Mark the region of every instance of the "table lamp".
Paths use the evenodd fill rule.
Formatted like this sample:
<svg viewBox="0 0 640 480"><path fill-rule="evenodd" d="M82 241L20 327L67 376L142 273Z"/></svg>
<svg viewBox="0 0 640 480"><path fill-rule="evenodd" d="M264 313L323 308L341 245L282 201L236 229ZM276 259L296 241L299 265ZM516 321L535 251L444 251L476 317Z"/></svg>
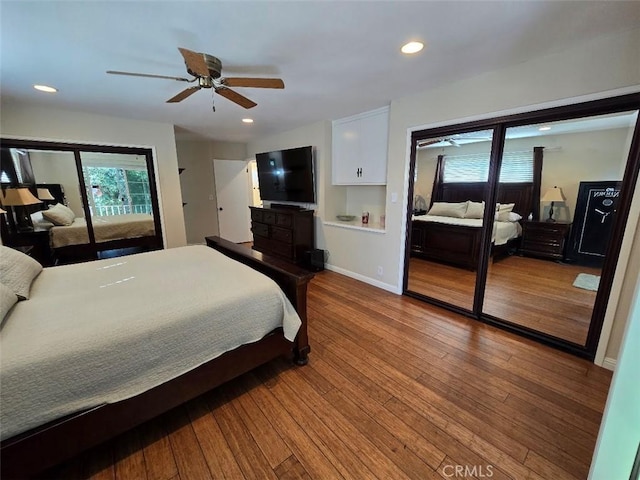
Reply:
<svg viewBox="0 0 640 480"><path fill-rule="evenodd" d="M555 186L552 188L547 190L541 200L543 202L551 202L549 213L549 218L546 219L547 222L554 222L556 221L553 217L554 202L564 202L564 197L562 191L559 187Z"/></svg>
<svg viewBox="0 0 640 480"><path fill-rule="evenodd" d="M31 193L27 187L19 187L17 188L7 188L2 193L2 200L1 202L4 207L12 207L15 218L15 220L11 214L9 217L9 222L13 224L18 232L33 230L33 224L29 212L23 207L30 205L34 205L42 202Z"/></svg>

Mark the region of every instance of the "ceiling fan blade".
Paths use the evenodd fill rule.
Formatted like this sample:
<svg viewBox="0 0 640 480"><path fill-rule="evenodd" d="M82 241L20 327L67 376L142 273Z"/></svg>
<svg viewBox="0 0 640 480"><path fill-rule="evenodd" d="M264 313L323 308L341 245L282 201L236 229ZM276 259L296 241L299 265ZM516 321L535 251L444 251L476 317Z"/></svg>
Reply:
<svg viewBox="0 0 640 480"><path fill-rule="evenodd" d="M195 87L190 87L184 90L165 102L168 103L175 103L179 102L183 100L197 91L201 89L201 87L197 86L193 86Z"/></svg>
<svg viewBox="0 0 640 480"><path fill-rule="evenodd" d="M108 74L123 75L127 76L131 76L151 78L168 79L172 80L189 82L193 81L186 78L160 75L148 74L128 72L118 71L112 71L110 70L105 72Z"/></svg>
<svg viewBox="0 0 640 480"><path fill-rule="evenodd" d="M247 109L254 107L258 104L240 94L226 87L218 88L215 92L237 104Z"/></svg>
<svg viewBox="0 0 640 480"><path fill-rule="evenodd" d="M203 54L179 47L178 48L184 59L187 66L188 71L195 76L209 77L210 73L204 58Z"/></svg>
<svg viewBox="0 0 640 480"><path fill-rule="evenodd" d="M443 141L442 139L437 139L433 140L419 141L417 143L417 147L419 148L423 148L433 144L439 143Z"/></svg>
<svg viewBox="0 0 640 480"><path fill-rule="evenodd" d="M265 88L284 89L284 83L281 79L275 78L255 78L233 77L228 77L223 80L224 85L231 87L244 87Z"/></svg>

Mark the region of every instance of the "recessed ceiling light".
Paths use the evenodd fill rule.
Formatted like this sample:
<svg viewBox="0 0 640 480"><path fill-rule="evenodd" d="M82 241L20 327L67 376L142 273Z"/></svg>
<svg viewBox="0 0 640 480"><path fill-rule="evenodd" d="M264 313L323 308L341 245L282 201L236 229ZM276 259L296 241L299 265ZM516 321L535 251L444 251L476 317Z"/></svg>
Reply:
<svg viewBox="0 0 640 480"><path fill-rule="evenodd" d="M244 123L250 124L254 122L254 120L250 118L243 118L242 121Z"/></svg>
<svg viewBox="0 0 640 480"><path fill-rule="evenodd" d="M49 93L56 93L58 90L55 88L45 85L34 85L34 88L40 91L46 92Z"/></svg>
<svg viewBox="0 0 640 480"><path fill-rule="evenodd" d="M423 42L413 41L402 46L401 51L406 54L413 54L418 52L422 50L424 46Z"/></svg>
<svg viewBox="0 0 640 480"><path fill-rule="evenodd" d="M551 127L549 126L543 126L539 128L539 131L546 131L551 130Z"/></svg>

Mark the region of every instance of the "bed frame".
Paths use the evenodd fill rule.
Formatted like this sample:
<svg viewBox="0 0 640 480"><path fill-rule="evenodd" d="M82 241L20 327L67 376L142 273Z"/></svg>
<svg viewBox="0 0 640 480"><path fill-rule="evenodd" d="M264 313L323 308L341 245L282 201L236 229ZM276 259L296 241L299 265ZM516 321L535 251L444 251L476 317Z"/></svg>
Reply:
<svg viewBox="0 0 640 480"><path fill-rule="evenodd" d="M477 269L482 232L483 228L478 228L415 220L411 223L411 256L444 263L471 270ZM534 147L533 151L534 163L533 182L525 183L499 183L496 202L501 204L514 203L514 211L526 219L530 213L536 221L539 217L540 191L543 152L542 147ZM444 183L442 179L442 165L444 157L439 155L432 193L432 202L463 202L468 200L479 202L485 200L488 186L488 182L476 182ZM500 246L492 245L491 258L495 261L508 255L518 249L521 238L516 238Z"/></svg>
<svg viewBox="0 0 640 480"><path fill-rule="evenodd" d="M241 346L220 356L183 375L127 400L101 406L63 418L6 440L1 444L1 478L27 478L71 458L84 451L135 427L232 379L282 355L292 355L295 362L300 365L307 364L310 349L307 332L306 297L308 283L314 274L284 261L267 256L217 237L206 237L207 245L242 263L260 271L276 281L296 309L303 323L293 343L285 339L281 328L276 329L257 342Z"/></svg>

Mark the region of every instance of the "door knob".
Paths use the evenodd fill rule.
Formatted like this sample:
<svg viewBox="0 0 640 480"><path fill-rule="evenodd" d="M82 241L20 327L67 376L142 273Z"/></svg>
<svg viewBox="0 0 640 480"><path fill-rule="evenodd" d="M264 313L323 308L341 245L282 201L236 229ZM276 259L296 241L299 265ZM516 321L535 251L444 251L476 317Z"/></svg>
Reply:
<svg viewBox="0 0 640 480"><path fill-rule="evenodd" d="M223 211L223 208L221 207L218 208L219 211Z"/></svg>

